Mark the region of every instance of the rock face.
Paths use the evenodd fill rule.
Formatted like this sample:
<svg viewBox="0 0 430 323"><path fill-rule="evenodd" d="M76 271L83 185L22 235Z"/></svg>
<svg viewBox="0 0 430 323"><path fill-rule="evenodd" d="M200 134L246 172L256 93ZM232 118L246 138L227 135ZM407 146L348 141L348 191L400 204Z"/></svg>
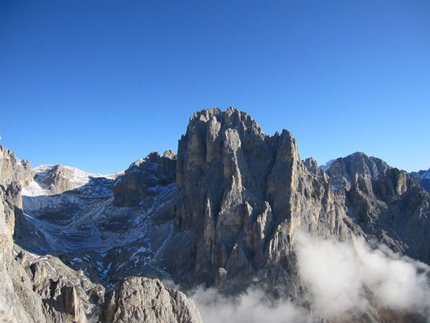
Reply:
<svg viewBox="0 0 430 323"><path fill-rule="evenodd" d="M20 281L16 281L15 290L27 306L29 314L41 311L46 322L87 322L87 318L97 317L97 307L103 303L105 290L102 285L92 283L82 271L78 272L71 269L57 258L49 255L37 258L21 250L15 259L22 266L14 268L19 270ZM33 294L33 299L29 308L28 304L28 294ZM40 303L40 308L36 307L35 304Z"/></svg>
<svg viewBox="0 0 430 323"><path fill-rule="evenodd" d="M415 180L428 192L430 192L430 169L428 170L423 170L416 172L414 172L410 173L410 176Z"/></svg>
<svg viewBox="0 0 430 323"><path fill-rule="evenodd" d="M117 322L157 322L180 323L201 323L202 321L199 313L193 301L189 299L181 292L164 287L160 280L141 277L130 277L115 286L114 290L110 293L108 302L101 316L101 321L106 323Z"/></svg>
<svg viewBox="0 0 430 323"><path fill-rule="evenodd" d="M331 166L326 171L330 178L330 185L337 191L343 189L349 191L353 182L356 182L357 177L363 177L367 182L377 178L390 168L385 162L377 158L369 157L362 153L358 152L343 158L339 158L332 162Z"/></svg>
<svg viewBox="0 0 430 323"><path fill-rule="evenodd" d="M19 212L22 205L20 190L21 186L20 182L26 183L31 173L28 162L22 162L17 159L14 153L0 146L0 252L0 314L3 321L12 322L45 322L42 312L41 300L35 296L32 289L25 285L25 275L21 275L24 277L24 283L21 288L27 296L28 300L26 303L15 291L20 274L22 270L13 257L13 249L14 245L12 237L14 232L15 222L15 211ZM31 314L27 310L28 306L34 308Z"/></svg>
<svg viewBox="0 0 430 323"><path fill-rule="evenodd" d="M40 181L42 185L48 189L51 194L59 194L72 189L72 185L71 181L73 174L71 170L61 165L56 165L49 169ZM36 182L38 179L36 175Z"/></svg>
<svg viewBox="0 0 430 323"><path fill-rule="evenodd" d="M313 167L307 168L300 158L294 137L286 130L271 137L266 135L250 116L233 108L223 111L217 108L196 113L190 120L186 135L179 141L174 224L179 231L191 231L196 237L193 257L187 270L193 277L190 281L212 285L217 281L229 281L228 285L237 289L234 282L267 278L274 285L278 283L272 278L289 279L294 276L273 274L274 270L294 270L293 243L295 230L299 228L326 235L336 234L347 237L350 231L343 222L345 212L343 206L337 204L327 176ZM186 263L179 256L177 262ZM291 284L283 284L291 291ZM220 271L224 278L219 280Z"/></svg>
<svg viewBox="0 0 430 323"><path fill-rule="evenodd" d="M426 238L430 232L430 195L404 171L389 167L386 163L379 159L373 157L369 157L362 153L356 153L344 158L337 159L327 171L331 183L338 195L343 197L348 217L362 229L368 235L376 238L387 245L393 250L429 264L430 260L430 244Z"/></svg>
<svg viewBox="0 0 430 323"><path fill-rule="evenodd" d="M0 146L0 194L1 202L0 211L2 214L0 217L0 249L4 252L11 252L13 245L12 236L13 236L15 225L15 211L20 212L22 209L22 201L20 191L22 185L27 185L32 179L32 172L28 161L22 161L16 158L15 154L2 146Z"/></svg>
<svg viewBox="0 0 430 323"><path fill-rule="evenodd" d="M126 170L124 174L117 179L113 188L114 198L114 204L118 206L124 206L129 207L136 206L144 199L149 196L155 196L159 194L161 190L175 181L176 165L176 157L172 151L167 151L161 156L155 152L150 154L145 158L134 163Z"/></svg>
<svg viewBox="0 0 430 323"><path fill-rule="evenodd" d="M24 186L25 186L33 180L33 176L29 161L25 160L21 160L16 157L15 153L11 151L0 145L0 183L3 185L8 185L13 182L17 182Z"/></svg>

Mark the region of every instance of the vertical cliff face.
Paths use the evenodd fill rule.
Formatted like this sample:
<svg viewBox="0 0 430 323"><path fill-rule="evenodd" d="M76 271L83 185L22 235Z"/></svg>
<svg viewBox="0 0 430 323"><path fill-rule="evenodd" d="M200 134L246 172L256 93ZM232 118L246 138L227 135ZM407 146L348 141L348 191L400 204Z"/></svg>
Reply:
<svg viewBox="0 0 430 323"><path fill-rule="evenodd" d="M295 229L299 228L328 235L335 233L340 234L348 234L342 220L344 209L336 204L327 176L308 165L310 169L301 161L294 137L286 130L273 136L267 136L250 116L233 108L223 111L216 108L197 113L191 118L186 133L179 142L177 175L176 179L175 226L179 231L192 231L196 238L195 248L190 260L195 264L192 270L195 283L218 284L227 280L230 285L236 280L249 282L274 265L283 265L294 267L294 259L291 255Z"/></svg>
<svg viewBox="0 0 430 323"><path fill-rule="evenodd" d="M13 247L14 249L13 237L16 213L22 213L21 185L26 183L31 177L31 171L28 163L19 161L13 152L0 146L0 287L0 316L4 321L13 322L45 322L42 312L41 300L36 297L31 289L26 283L28 281L23 273L24 271L13 258ZM19 288L23 294L27 295L27 299L25 302L17 289L20 279L21 281ZM30 315L28 308L32 312Z"/></svg>
<svg viewBox="0 0 430 323"><path fill-rule="evenodd" d="M27 185L32 179L32 172L28 161L22 161L16 158L15 154L2 146L0 146L0 196L1 200L0 211L0 250L7 252L11 252L13 245L13 241L12 237L14 232L15 224L15 212L22 213L21 185Z"/></svg>

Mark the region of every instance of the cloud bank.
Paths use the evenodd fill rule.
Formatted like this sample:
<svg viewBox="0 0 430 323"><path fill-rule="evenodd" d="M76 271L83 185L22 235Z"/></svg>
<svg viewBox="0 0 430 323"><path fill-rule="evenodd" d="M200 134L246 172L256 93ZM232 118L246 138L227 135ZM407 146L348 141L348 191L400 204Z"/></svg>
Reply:
<svg viewBox="0 0 430 323"><path fill-rule="evenodd" d="M236 298L225 297L221 295L214 289L199 289L191 296L196 304L202 316L203 322L208 323L224 323L228 322L243 323L255 323L259 322L272 323L286 322L309 323L313 322L306 310L297 307L289 301L285 301L273 306L268 304L262 291L254 290L249 290L244 294Z"/></svg>
<svg viewBox="0 0 430 323"><path fill-rule="evenodd" d="M235 299L223 297L213 289L199 289L192 295L205 323L246 322L260 322L275 323L294 322L303 323L320 322L321 317L334 320L344 319L365 313L384 313L391 310L397 313L417 312L430 321L430 267L424 264L406 257L395 254L384 245L370 245L360 238L356 238L350 243L312 238L308 234L298 233L296 237L296 249L300 279L308 292L308 300L311 305L311 310L300 308L288 300L269 305L262 291L250 290Z"/></svg>
<svg viewBox="0 0 430 323"><path fill-rule="evenodd" d="M311 239L308 235L298 234L297 251L300 277L310 291L311 302L316 312L325 317L343 316L353 312L365 312L377 308L387 308L398 311L412 311L428 316L430 303L430 267L422 263L394 253L383 245L376 245L372 248L361 238L354 238L351 244L331 240Z"/></svg>

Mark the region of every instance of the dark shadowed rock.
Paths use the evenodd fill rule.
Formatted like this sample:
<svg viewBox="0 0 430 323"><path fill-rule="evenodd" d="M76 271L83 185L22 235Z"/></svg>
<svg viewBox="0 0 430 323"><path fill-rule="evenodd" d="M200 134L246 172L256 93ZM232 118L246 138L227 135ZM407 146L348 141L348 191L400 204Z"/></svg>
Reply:
<svg viewBox="0 0 430 323"><path fill-rule="evenodd" d="M166 151L162 157L156 152L151 153L145 158L134 163L127 169L123 175L118 177L113 187L114 199L114 204L118 206L136 206L144 199L149 196L155 196L159 194L162 189L175 182L176 162L176 157L172 151Z"/></svg>
<svg viewBox="0 0 430 323"><path fill-rule="evenodd" d="M430 192L430 169L428 170L423 170L416 172L411 172L410 175L413 179L417 181L427 192Z"/></svg>

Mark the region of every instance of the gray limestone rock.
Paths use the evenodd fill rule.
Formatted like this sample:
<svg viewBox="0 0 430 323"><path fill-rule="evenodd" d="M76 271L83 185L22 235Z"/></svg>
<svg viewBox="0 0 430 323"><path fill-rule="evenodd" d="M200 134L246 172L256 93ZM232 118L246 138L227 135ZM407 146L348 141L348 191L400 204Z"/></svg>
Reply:
<svg viewBox="0 0 430 323"><path fill-rule="evenodd" d="M147 322L186 323L198 323L202 322L200 315L193 301L189 299L181 292L165 287L160 280L141 277L130 277L115 286L114 290L110 293L107 304L102 313L101 318L101 322L106 323L116 322L120 323Z"/></svg>
<svg viewBox="0 0 430 323"><path fill-rule="evenodd" d="M155 196L159 194L162 189L175 182L176 161L176 157L172 151L166 151L162 157L156 152L151 153L145 158L134 163L127 169L123 175L118 177L113 188L114 199L113 203L117 206L136 206L144 199L149 196Z"/></svg>
<svg viewBox="0 0 430 323"><path fill-rule="evenodd" d="M334 190L339 190L344 188L349 191L351 183L355 178L357 174L367 178L377 178L386 171L389 167L385 162L380 159L373 157L369 157L359 151L344 158L339 158L334 161L326 171L330 178L330 183Z"/></svg>
<svg viewBox="0 0 430 323"><path fill-rule="evenodd" d="M0 214L0 251L8 253L12 250L13 244L12 238L15 227L15 212L22 210L21 187L27 185L32 179L32 172L29 162L24 160L19 160L13 152L1 146L0 147Z"/></svg>
<svg viewBox="0 0 430 323"><path fill-rule="evenodd" d="M343 197L348 217L353 222L358 225L365 234L387 244L392 250L430 264L430 244L426 238L430 233L430 195L417 182L413 180L407 172L390 167L383 161L374 157L369 157L362 153L356 153L344 158L337 159L327 171L331 184L338 195Z"/></svg>
<svg viewBox="0 0 430 323"><path fill-rule="evenodd" d="M6 186L13 182L18 182L21 186L25 186L32 181L33 175L31 170L30 163L26 160L21 160L16 157L15 153L8 149L0 145L0 183Z"/></svg>
<svg viewBox="0 0 430 323"><path fill-rule="evenodd" d="M421 170L417 172L411 172L409 175L415 180L428 192L430 192L430 169L426 170Z"/></svg>
<svg viewBox="0 0 430 323"><path fill-rule="evenodd" d="M271 286L277 285L277 281L266 279L269 269L277 266L294 268L294 261L292 244L295 230L299 228L326 235L334 234L348 236L350 231L343 221L345 212L341 205L337 205L327 175L310 164L306 165L301 161L294 137L287 130L268 137L250 116L232 107L225 111L215 108L197 113L190 119L186 134L179 141L174 224L179 231L191 231L196 237L194 258L188 260L195 265L189 272L195 284L213 285L217 282L224 282L227 278L229 291L240 291L257 279L263 280ZM184 263L180 256L171 261ZM221 267L225 272L220 280L219 271ZM291 290L291 286L283 284L283 288ZM278 278L283 281L290 278Z"/></svg>
<svg viewBox="0 0 430 323"><path fill-rule="evenodd" d="M231 107L225 111L215 108L195 113L190 120L186 133L179 142L176 183L174 225L181 232L191 232L194 236L192 251L173 258L168 266L177 280L218 287L228 293L240 292L256 282L277 294L299 299L301 287L298 279L295 258L295 234L298 230L306 232L312 236L333 237L339 240L350 240L353 235L378 240L388 245L394 250L425 262L429 263L429 243L425 236L430 233L429 220L429 196L404 172L391 168L382 160L359 153L335 160L325 172L319 168L314 159L301 160L294 137L286 130L268 137L250 116ZM186 263L187 271L180 269Z"/></svg>
<svg viewBox="0 0 430 323"><path fill-rule="evenodd" d="M40 179L36 176L35 180L40 182L42 186L46 188L53 194L59 194L73 189L72 185L71 180L73 176L72 170L61 165L56 165L51 168L47 170L46 174Z"/></svg>
<svg viewBox="0 0 430 323"><path fill-rule="evenodd" d="M83 272L70 269L56 257L48 255L35 260L29 267L32 274L33 290L40 295L44 306L43 310L48 322L87 322L87 317L97 316L96 307L102 304L104 300L104 287L99 284L95 284L90 281Z"/></svg>

